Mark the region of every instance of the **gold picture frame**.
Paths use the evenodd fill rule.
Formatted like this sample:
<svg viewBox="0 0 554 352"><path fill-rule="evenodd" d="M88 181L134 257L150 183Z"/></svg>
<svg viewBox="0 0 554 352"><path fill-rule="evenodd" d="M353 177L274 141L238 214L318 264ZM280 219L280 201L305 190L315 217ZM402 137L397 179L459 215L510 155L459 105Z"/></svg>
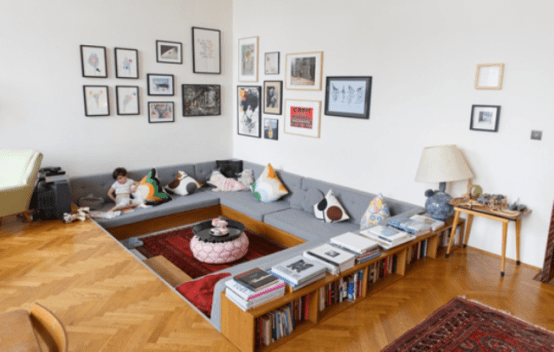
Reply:
<svg viewBox="0 0 554 352"><path fill-rule="evenodd" d="M298 135L315 138L320 138L321 122L321 101L311 100L305 100L285 99L285 106L284 133Z"/></svg>
<svg viewBox="0 0 554 352"><path fill-rule="evenodd" d="M323 57L323 51L317 51L315 52L293 53L286 54L286 71L285 88L291 90L313 90L318 91L322 90Z"/></svg>
<svg viewBox="0 0 554 352"><path fill-rule="evenodd" d="M258 82L258 73L259 41L259 36L244 38L239 39L238 62L239 66L238 79L239 82Z"/></svg>
<svg viewBox="0 0 554 352"><path fill-rule="evenodd" d="M477 67L475 83L475 89L481 89L498 90L502 89L504 70L504 63L498 63L496 64L478 64Z"/></svg>

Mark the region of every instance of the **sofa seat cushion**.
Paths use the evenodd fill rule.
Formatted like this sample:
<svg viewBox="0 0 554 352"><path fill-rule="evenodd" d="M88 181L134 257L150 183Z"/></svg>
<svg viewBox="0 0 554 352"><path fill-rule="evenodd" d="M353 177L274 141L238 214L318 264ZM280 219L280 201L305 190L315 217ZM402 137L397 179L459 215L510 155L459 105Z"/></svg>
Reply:
<svg viewBox="0 0 554 352"><path fill-rule="evenodd" d="M281 200L269 203L258 202L252 192L248 191L230 192L213 192L213 191L208 193L214 194L220 198L220 204L226 206L243 214L251 218L259 221L263 221L265 215L290 208L290 205L288 201Z"/></svg>

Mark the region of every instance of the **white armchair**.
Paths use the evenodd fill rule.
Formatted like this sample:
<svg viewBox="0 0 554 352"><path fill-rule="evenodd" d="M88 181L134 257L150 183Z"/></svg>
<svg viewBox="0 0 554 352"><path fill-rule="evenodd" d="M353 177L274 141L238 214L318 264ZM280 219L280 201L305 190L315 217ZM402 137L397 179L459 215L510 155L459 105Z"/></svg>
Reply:
<svg viewBox="0 0 554 352"><path fill-rule="evenodd" d="M14 214L23 213L29 222L31 221L28 210L40 165L43 157L41 153L32 150L12 149L0 149L0 218L9 215Z"/></svg>

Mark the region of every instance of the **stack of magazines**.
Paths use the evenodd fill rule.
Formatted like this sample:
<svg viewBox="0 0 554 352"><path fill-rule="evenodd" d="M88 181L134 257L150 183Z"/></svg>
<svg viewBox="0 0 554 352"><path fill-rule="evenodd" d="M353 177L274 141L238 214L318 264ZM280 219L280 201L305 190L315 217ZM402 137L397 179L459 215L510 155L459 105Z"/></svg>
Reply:
<svg viewBox="0 0 554 352"><path fill-rule="evenodd" d="M330 239L331 245L336 246L340 248L354 253L356 257L356 264L360 264L380 256L381 252L379 247L379 243L371 239L352 232L348 232Z"/></svg>
<svg viewBox="0 0 554 352"><path fill-rule="evenodd" d="M405 231L396 229L390 226L377 225L364 230L360 231L360 234L368 237L378 242L380 247L386 250L393 248L397 246L413 240L417 237Z"/></svg>
<svg viewBox="0 0 554 352"><path fill-rule="evenodd" d="M325 278L327 267L317 262L308 259L300 255L298 255L272 267L270 273L284 281L288 285L295 291L312 283Z"/></svg>
<svg viewBox="0 0 554 352"><path fill-rule="evenodd" d="M420 236L431 232L432 228L431 224L425 222L421 220L415 219L401 218L397 218L399 219L394 219L389 221L387 225L411 234L415 236Z"/></svg>
<svg viewBox="0 0 554 352"><path fill-rule="evenodd" d="M310 260L318 262L326 266L331 274L336 275L354 266L356 257L353 253L333 246L327 243L309 250L304 251L303 255Z"/></svg>
<svg viewBox="0 0 554 352"><path fill-rule="evenodd" d="M248 310L278 298L283 296L285 292L285 284L282 280L259 268L255 268L235 276L232 279L225 282L226 286L225 295L244 311Z"/></svg>

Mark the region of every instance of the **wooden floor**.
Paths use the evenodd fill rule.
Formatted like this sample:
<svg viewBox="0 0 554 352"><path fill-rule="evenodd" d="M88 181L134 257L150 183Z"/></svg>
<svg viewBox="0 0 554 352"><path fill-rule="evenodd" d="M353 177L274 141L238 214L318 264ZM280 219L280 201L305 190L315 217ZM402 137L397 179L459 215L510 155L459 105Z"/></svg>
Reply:
<svg viewBox="0 0 554 352"><path fill-rule="evenodd" d="M0 313L21 308L29 309L32 302L39 302L53 311L65 325L68 333L69 351L238 351L224 337L172 290L91 221L64 224L60 221L38 222L29 225L14 217L6 217L0 225ZM554 287L533 280L537 270L507 262L505 278L499 277L500 258L470 249L456 249L447 261L442 254L437 260L425 259L411 266L403 279L347 310L325 321L275 350L292 352L319 351L378 351L454 297L462 295L513 314L534 324L554 331Z"/></svg>

